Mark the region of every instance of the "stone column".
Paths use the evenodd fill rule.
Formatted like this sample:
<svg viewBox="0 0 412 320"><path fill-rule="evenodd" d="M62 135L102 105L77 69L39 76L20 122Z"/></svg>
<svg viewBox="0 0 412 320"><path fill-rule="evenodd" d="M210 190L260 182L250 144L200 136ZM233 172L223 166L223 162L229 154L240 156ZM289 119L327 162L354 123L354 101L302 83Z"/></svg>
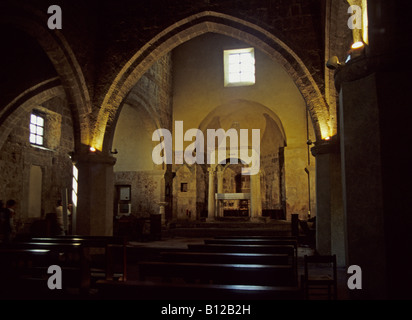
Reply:
<svg viewBox="0 0 412 320"><path fill-rule="evenodd" d="M96 152L79 154L73 156L73 161L78 170L78 195L76 227L76 233L80 235L113 235L113 214L114 190L113 167L116 161L114 157Z"/></svg>
<svg viewBox="0 0 412 320"><path fill-rule="evenodd" d="M336 136L329 140L324 140L318 141L312 149L312 153L316 158L316 249L319 254L324 255L337 254L337 262L339 266L345 266L344 229L344 220L342 202L341 163L340 163L339 142Z"/></svg>
<svg viewBox="0 0 412 320"><path fill-rule="evenodd" d="M410 212L410 196L412 192L412 174L409 157L411 116L410 100L411 68L409 61L412 44L405 38L412 30L412 25L408 22L402 5L399 1L368 0L369 44L361 55L335 71L335 83L339 93L339 104L344 205L346 227L347 265L359 265L362 269L362 290L354 290L350 292L352 299L412 299L412 276L409 265L405 259L412 243L412 216Z"/></svg>
<svg viewBox="0 0 412 320"><path fill-rule="evenodd" d="M261 215L262 211L261 187L260 180L260 172L256 173L258 174L252 175L251 174L250 179L251 207L251 220L258 220Z"/></svg>
<svg viewBox="0 0 412 320"><path fill-rule="evenodd" d="M217 171L217 193L223 193L223 170L220 166Z"/></svg>
<svg viewBox="0 0 412 320"><path fill-rule="evenodd" d="M207 220L210 221L214 221L215 217L215 192L214 173L214 168L210 167L209 169L208 167L209 177L209 183L208 202L208 215Z"/></svg>
<svg viewBox="0 0 412 320"><path fill-rule="evenodd" d="M412 172L409 159L411 114L410 102L411 72L410 55L412 42L407 40L407 35L411 33L412 29L401 1L369 0L367 4L369 45L360 54L335 71L334 82L340 100L337 112L334 112L334 103L330 104L330 116L338 115L339 121L337 129L340 140L340 160L331 155L321 155L316 158L318 170L328 173L333 182L336 170L328 171L323 165L341 162L342 198L346 266L357 265L362 268L362 290L350 290L351 299L412 299L412 275L409 264L405 263L405 254L410 251L412 232L412 216L410 212L410 196L412 192ZM330 6L330 18L326 25L335 25L335 31L326 29L326 59L337 54L342 62L347 58L343 55L349 48L344 47L339 32L344 30L347 18L339 22L334 18L342 16L335 5L335 1L325 4ZM320 216L336 206L332 192L330 206L320 200L329 198L327 187L318 185L317 195ZM327 92L331 86L328 71L326 71L326 99L330 103L334 95ZM330 246L333 254L333 228L334 223L333 214L330 218L331 224L331 241ZM319 181L324 177L318 172ZM327 42L332 41L333 47ZM348 8L342 3L341 7Z"/></svg>
<svg viewBox="0 0 412 320"><path fill-rule="evenodd" d="M172 165L168 164L170 165L167 165L167 169L164 175L165 188L164 195L165 193L164 200L167 203L165 207L165 223L166 223L170 221L174 218L173 215L173 180L176 175L176 173L172 171Z"/></svg>
<svg viewBox="0 0 412 320"><path fill-rule="evenodd" d="M216 174L217 176L217 193L222 194L223 192L223 170L221 166L219 166L218 165ZM218 217L222 217L223 215L223 213L221 207L221 200L216 200L215 204L216 206L215 210L216 212L216 216Z"/></svg>
<svg viewBox="0 0 412 320"><path fill-rule="evenodd" d="M361 80L348 82L343 84L340 92L341 136L342 171L343 179L344 208L346 220L347 254L347 261L349 265L359 265L363 271L363 292L353 291L354 298L370 298L374 299L385 298L387 288L385 279L386 267L383 203L382 168L380 150L380 139L378 113L378 109L376 105L376 97L375 76L371 76Z"/></svg>
<svg viewBox="0 0 412 320"><path fill-rule="evenodd" d="M163 225L167 224L164 222L166 222L165 211L166 213L165 208L168 204L168 202L162 201L158 203L159 205L159 213L161 216L161 224Z"/></svg>

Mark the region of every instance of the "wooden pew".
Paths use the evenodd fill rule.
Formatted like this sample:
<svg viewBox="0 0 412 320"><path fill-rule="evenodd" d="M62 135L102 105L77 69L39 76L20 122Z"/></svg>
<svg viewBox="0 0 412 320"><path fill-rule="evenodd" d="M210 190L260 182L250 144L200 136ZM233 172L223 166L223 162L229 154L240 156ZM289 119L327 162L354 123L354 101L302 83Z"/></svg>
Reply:
<svg viewBox="0 0 412 320"><path fill-rule="evenodd" d="M126 237L104 236L96 236L74 235L64 235L66 236L44 237L31 237L28 241L43 242L56 242L54 243L62 242L60 243L67 242L82 242L86 245L96 247L104 247L108 244L126 244Z"/></svg>
<svg viewBox="0 0 412 320"><path fill-rule="evenodd" d="M124 282L127 278L127 256L126 247L127 241L125 237L103 236L94 236L72 235L65 235L67 236L47 237L37 237L31 238L31 241L46 243L80 243L87 248L105 248L105 264L104 268L93 268L92 271L93 275L97 276L104 272L106 280L112 280L115 276L115 272L114 268L116 259L115 258L115 253L120 251L120 260L122 263L122 268L121 275L116 275L121 277Z"/></svg>
<svg viewBox="0 0 412 320"><path fill-rule="evenodd" d="M51 251L46 249L13 248L5 247L0 247L0 281L11 279L15 279L16 277L29 275L32 267L41 266L48 266L52 264L56 261L58 256L55 253L53 256Z"/></svg>
<svg viewBox="0 0 412 320"><path fill-rule="evenodd" d="M13 248L6 246L0 248L0 255L2 258L2 262L12 262L19 263L19 261L24 262L26 265L36 260L42 260L47 261L50 257L51 251L46 249L41 249L19 248Z"/></svg>
<svg viewBox="0 0 412 320"><path fill-rule="evenodd" d="M17 259L21 254L21 252L39 252L39 250L45 250L54 258L40 264L32 265L28 274L26 271L25 277L30 273L33 280L42 280L38 278L48 278L47 270L50 265L55 264L61 267L63 275L65 288L79 288L81 293L88 293L93 279L103 274L106 280L110 280L114 278L114 267L115 261L114 254L119 250L122 257L118 260L122 263L122 270L120 275L124 281L126 278L126 243L124 237L96 236L75 236L39 237L21 239L7 246L2 248L4 254L7 250L9 259ZM105 248L105 253L104 268L100 269L92 268L91 263L92 261L90 252L92 248ZM38 281L32 281L38 286L42 286L47 288L47 285ZM16 276L11 282L20 281L20 277Z"/></svg>
<svg viewBox="0 0 412 320"><path fill-rule="evenodd" d="M178 251L177 251L175 252L161 252L160 255L162 261L167 262L182 262L205 263L213 263L232 264L236 263L243 264L265 264L284 265L289 264L289 256L286 254L272 254L250 253L228 253L220 252L216 253L208 252Z"/></svg>
<svg viewBox="0 0 412 320"><path fill-rule="evenodd" d="M303 300L303 295L301 290L295 286L268 286L246 285L199 284L167 283L163 283L143 281L131 281L121 282L115 281L99 280L96 284L98 291L98 295L100 299L155 300L163 300L167 301L174 300L231 300L235 301L240 300Z"/></svg>
<svg viewBox="0 0 412 320"><path fill-rule="evenodd" d="M248 239L246 240L253 239L251 240L256 239L269 240L273 239L274 240L278 239L291 240L298 240L296 236L280 236L272 235L274 236L269 235L263 236L248 236L234 235L230 235L228 236L215 236L214 239Z"/></svg>
<svg viewBox="0 0 412 320"><path fill-rule="evenodd" d="M52 242L30 241L25 242L15 242L9 245L11 248L36 249L46 249L51 251L54 255L58 254L58 260L54 263L61 267L65 277L66 287L75 288L79 288L81 293L87 293L90 287L91 280L90 273L90 260L88 251L86 246L79 242ZM38 274L47 274L47 268L50 266L44 266L36 268Z"/></svg>
<svg viewBox="0 0 412 320"><path fill-rule="evenodd" d="M303 295L298 285L293 262L294 252L294 245L245 245L220 246L206 245L188 245L188 251L169 251L160 253L160 261L142 261L138 262L140 281L132 281L120 282L99 280L96 284L102 299L122 298L133 299L183 299L187 300L222 299L301 299Z"/></svg>
<svg viewBox="0 0 412 320"><path fill-rule="evenodd" d="M232 238L228 239L208 239L204 240L204 244L215 244L220 245L218 244L235 245L292 245L294 248L294 258L297 262L298 246L298 241L294 238L271 238L273 239L267 238L256 238L252 239L242 238Z"/></svg>
<svg viewBox="0 0 412 320"><path fill-rule="evenodd" d="M288 254L293 257L295 254L295 247L292 245L252 245L218 244L188 244L188 249L192 251L205 252L221 252L244 253L264 253L275 254L273 253L282 254Z"/></svg>
<svg viewBox="0 0 412 320"><path fill-rule="evenodd" d="M206 244L228 244L249 245L254 245L252 244L259 245L293 245L296 249L298 244L296 239L257 239L259 238L253 239L247 239L233 238L231 239L208 239L204 240L205 245Z"/></svg>
<svg viewBox="0 0 412 320"><path fill-rule="evenodd" d="M288 265L274 265L252 264L223 264L201 263L178 263L151 261L139 262L139 277L141 281L153 279L157 280L161 282L176 281L208 283L221 284L269 285L276 286L292 286L296 285L294 270L292 266Z"/></svg>
<svg viewBox="0 0 412 320"><path fill-rule="evenodd" d="M7 246L0 246L0 300L19 299L41 299L50 298L50 291L47 285L47 278L46 274L39 274L36 269L41 267L46 268L51 265L56 264L58 260L58 254L48 249L14 248Z"/></svg>
<svg viewBox="0 0 412 320"><path fill-rule="evenodd" d="M297 244L292 240L294 244L283 244L285 245L277 244L236 244L189 244L187 248L191 251L206 252L216 252L239 253L255 253L278 254L288 254L291 266L293 266L296 280L298 276L297 265Z"/></svg>
<svg viewBox="0 0 412 320"><path fill-rule="evenodd" d="M38 289L44 289L43 292L50 292L47 286L47 280L50 275L46 272L51 265L57 265L61 267L65 283L72 284L71 288L78 288L81 293L86 293L90 286L90 279L89 266L84 246L80 243L54 243L32 242L14 242L2 247L3 254L8 254L9 262L14 260L18 261L19 257L23 252L26 254L34 254L38 255L41 252L47 255L48 259L44 259L41 263L31 264L25 268L16 270L9 282L15 292L27 293L30 289L26 280L36 280ZM35 299L37 296L36 292L33 292ZM6 263L2 260L2 266ZM55 296L60 295L57 291Z"/></svg>

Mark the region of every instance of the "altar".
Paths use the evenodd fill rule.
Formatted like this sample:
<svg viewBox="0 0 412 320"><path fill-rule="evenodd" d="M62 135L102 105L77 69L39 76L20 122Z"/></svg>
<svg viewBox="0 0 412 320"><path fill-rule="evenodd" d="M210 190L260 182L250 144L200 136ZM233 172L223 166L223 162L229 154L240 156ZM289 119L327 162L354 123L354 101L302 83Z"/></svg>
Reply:
<svg viewBox="0 0 412 320"><path fill-rule="evenodd" d="M215 196L216 205L215 206L216 209L215 214L215 218L232 217L250 217L250 205L251 193L216 193Z"/></svg>

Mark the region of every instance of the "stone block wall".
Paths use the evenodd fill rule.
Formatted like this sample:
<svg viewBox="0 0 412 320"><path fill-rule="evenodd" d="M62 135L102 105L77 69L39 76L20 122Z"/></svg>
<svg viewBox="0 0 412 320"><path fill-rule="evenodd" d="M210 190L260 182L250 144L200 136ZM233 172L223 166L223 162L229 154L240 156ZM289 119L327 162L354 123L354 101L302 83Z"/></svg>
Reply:
<svg viewBox="0 0 412 320"><path fill-rule="evenodd" d="M160 199L161 190L163 175L163 171L152 170L154 171L145 171L115 172L114 177L115 185L131 185L131 213L137 217L147 217L151 214L155 214L159 213L159 207L157 199Z"/></svg>
<svg viewBox="0 0 412 320"><path fill-rule="evenodd" d="M173 182L174 206L174 214L176 219L181 220L192 220L196 219L196 202L197 204L196 190L198 181L196 178L196 170L194 166L181 165L176 171L176 175Z"/></svg>
<svg viewBox="0 0 412 320"><path fill-rule="evenodd" d="M173 181L173 219L182 220L195 220L201 218L203 213L207 210L206 187L206 183L205 166L195 164L190 166L186 165L177 165L173 167L176 172L176 175Z"/></svg>
<svg viewBox="0 0 412 320"><path fill-rule="evenodd" d="M158 125L163 128L171 129L172 113L171 103L172 87L172 62L171 58L172 54L168 53L154 63L148 71L144 74L133 88L127 100L130 105L137 107L144 107L152 119L152 123L155 123L154 118L158 121Z"/></svg>
<svg viewBox="0 0 412 320"><path fill-rule="evenodd" d="M172 69L171 52L157 61L141 78L134 87L125 101L136 113L139 118L139 127L134 123L123 121L121 113L117 125L122 130L115 134L112 146L120 151L116 156L118 162L114 167L114 185L123 185L132 185L131 199L132 207L132 213L138 217L156 213L159 213L159 203L164 195L164 179L165 169L161 165L157 166L152 162L152 149L157 144L150 140L155 129L164 128L171 130L172 122L172 105L171 101L172 83ZM140 140L145 138L147 141Z"/></svg>
<svg viewBox="0 0 412 320"><path fill-rule="evenodd" d="M54 212L56 201L61 198L61 191L67 187L70 191L72 180L72 162L68 154L74 150L73 126L70 110L66 100L59 97L52 97L41 106L34 105L33 109L40 111L45 115L47 124L45 130L46 149L33 146L29 143L29 127L31 110L23 113L16 125L1 148L0 157L0 197L4 202L8 199L14 199L18 203L16 220L20 221L22 227L30 222L29 217L43 218L48 212ZM41 168L42 175L41 190L41 210L40 217L29 212L29 195L30 173L31 166L37 166Z"/></svg>

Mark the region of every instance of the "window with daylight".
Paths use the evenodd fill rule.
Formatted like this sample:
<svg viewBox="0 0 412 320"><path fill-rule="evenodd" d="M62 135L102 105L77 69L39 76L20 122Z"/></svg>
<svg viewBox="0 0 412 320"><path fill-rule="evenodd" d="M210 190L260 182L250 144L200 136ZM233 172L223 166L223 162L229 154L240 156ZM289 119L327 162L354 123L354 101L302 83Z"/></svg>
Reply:
<svg viewBox="0 0 412 320"><path fill-rule="evenodd" d="M30 137L29 139L31 144L37 145L40 146L44 146L44 135L45 117L41 115L36 113L32 113L30 119Z"/></svg>
<svg viewBox="0 0 412 320"><path fill-rule="evenodd" d="M181 183L181 192L188 192L188 184L186 183Z"/></svg>
<svg viewBox="0 0 412 320"><path fill-rule="evenodd" d="M225 86L246 86L255 84L255 65L254 48L244 48L246 49L224 50L224 82Z"/></svg>

